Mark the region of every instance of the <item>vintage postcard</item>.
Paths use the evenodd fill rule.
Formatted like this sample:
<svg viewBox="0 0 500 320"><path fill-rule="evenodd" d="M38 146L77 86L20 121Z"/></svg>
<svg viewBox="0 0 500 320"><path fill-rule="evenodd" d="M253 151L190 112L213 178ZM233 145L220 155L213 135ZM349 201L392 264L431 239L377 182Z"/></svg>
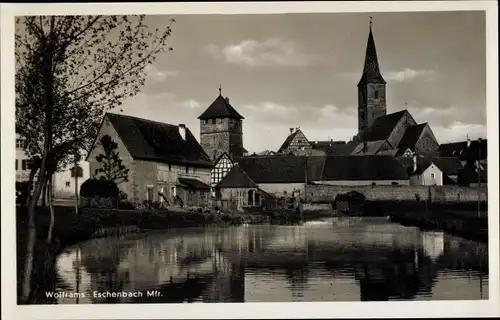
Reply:
<svg viewBox="0 0 500 320"><path fill-rule="evenodd" d="M498 115L498 79L497 4L492 1L352 2L159 3L11 4L1 5L2 225L2 318L16 319L312 318L325 317L462 317L499 316Z"/></svg>

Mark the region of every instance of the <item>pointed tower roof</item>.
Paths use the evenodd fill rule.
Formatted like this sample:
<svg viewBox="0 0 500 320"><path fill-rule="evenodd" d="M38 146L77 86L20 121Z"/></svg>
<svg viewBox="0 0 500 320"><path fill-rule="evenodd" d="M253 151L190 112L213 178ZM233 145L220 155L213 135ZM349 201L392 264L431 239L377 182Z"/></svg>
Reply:
<svg viewBox="0 0 500 320"><path fill-rule="evenodd" d="M214 101L198 118L199 119L227 118L230 118L240 120L245 118L242 116L231 106L227 97L226 98L222 97L221 88L219 88L219 95Z"/></svg>
<svg viewBox="0 0 500 320"><path fill-rule="evenodd" d="M377 83L386 84L386 82L382 76L380 71L374 39L372 31L372 22L370 16L370 26L365 57L364 67L362 76L357 86L364 84L369 83Z"/></svg>

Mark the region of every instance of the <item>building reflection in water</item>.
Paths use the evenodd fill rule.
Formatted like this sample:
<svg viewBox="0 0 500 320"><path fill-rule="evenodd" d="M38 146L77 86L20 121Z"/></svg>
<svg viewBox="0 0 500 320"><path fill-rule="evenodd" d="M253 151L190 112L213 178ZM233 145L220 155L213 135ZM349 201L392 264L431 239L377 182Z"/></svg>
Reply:
<svg viewBox="0 0 500 320"><path fill-rule="evenodd" d="M487 299L488 277L487 246L448 235L441 232L425 232L381 221L357 219L352 221L298 226L259 226L186 230L153 233L148 236L102 239L86 242L61 255L58 260L59 276L62 280L58 288L68 287L77 292L107 292L160 290L162 297L122 298L95 298L59 299L58 303L107 303L126 302L131 303L180 302L309 301L363 301L446 299L465 296L471 299ZM462 289L449 289L453 285Z"/></svg>

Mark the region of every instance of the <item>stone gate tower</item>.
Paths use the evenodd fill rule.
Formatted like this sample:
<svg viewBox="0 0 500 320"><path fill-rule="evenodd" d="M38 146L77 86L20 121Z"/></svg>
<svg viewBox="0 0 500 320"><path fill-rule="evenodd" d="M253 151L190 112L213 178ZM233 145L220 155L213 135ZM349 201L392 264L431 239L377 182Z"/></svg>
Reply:
<svg viewBox="0 0 500 320"><path fill-rule="evenodd" d="M225 152L232 158L242 156L245 151L243 147L243 139L242 124L244 117L239 114L231 105L228 98L223 96L219 87L219 95L215 100L198 118L200 121L200 144L213 161Z"/></svg>
<svg viewBox="0 0 500 320"><path fill-rule="evenodd" d="M364 65L362 76L358 84L358 131L360 132L365 129L371 127L373 123L378 117L385 116L387 112L386 101L386 82L380 72L376 49L372 29L372 22L370 17L370 26Z"/></svg>

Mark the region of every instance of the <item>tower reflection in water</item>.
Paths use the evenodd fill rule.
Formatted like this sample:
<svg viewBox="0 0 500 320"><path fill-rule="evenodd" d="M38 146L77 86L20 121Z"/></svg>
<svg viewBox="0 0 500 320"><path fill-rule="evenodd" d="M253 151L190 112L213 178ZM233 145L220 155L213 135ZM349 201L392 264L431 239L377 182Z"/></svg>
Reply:
<svg viewBox="0 0 500 320"><path fill-rule="evenodd" d="M450 299L486 299L488 290L488 261L486 245L458 238L439 232L425 232L384 222L358 220L353 222L304 226L255 226L218 229L182 230L170 233L156 233L140 238L102 239L86 242L62 255L58 261L60 283L57 288L70 287L80 292L103 291L116 292L157 289L163 294L159 297L119 298L98 299L91 297L75 299L59 299L58 303L107 303L126 302L131 303L180 302L323 301L362 301Z"/></svg>

